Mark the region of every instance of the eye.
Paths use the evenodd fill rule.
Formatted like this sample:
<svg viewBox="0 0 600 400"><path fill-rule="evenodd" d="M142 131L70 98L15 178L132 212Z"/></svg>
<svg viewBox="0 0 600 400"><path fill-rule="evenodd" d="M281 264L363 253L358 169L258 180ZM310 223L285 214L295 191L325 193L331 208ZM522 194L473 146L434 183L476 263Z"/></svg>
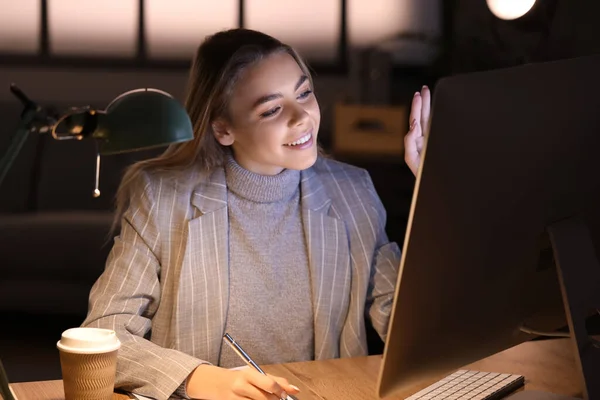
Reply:
<svg viewBox="0 0 600 400"><path fill-rule="evenodd" d="M282 107L278 106L277 106L259 115L263 118L266 118L275 114Z"/></svg>
<svg viewBox="0 0 600 400"><path fill-rule="evenodd" d="M311 89L308 89L302 93L298 96L298 99L305 99L310 96L313 92Z"/></svg>

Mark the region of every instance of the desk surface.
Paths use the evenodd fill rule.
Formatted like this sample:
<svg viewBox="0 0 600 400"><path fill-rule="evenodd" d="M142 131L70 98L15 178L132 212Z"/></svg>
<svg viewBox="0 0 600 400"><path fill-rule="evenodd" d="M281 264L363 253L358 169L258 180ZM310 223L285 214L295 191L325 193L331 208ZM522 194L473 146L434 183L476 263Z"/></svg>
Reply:
<svg viewBox="0 0 600 400"><path fill-rule="evenodd" d="M574 358L571 352L571 346L568 339L556 339L525 343L469 365L464 368L484 371L520 374L526 377L525 389L545 391L582 398L581 387L576 371ZM266 372L284 377L302 390L298 396L299 400L321 400L325 399L376 400L376 387L381 356L363 357L271 365L263 366ZM60 400L65 399L61 380L19 383L11 385L19 400ZM116 393L113 400L124 400L126 396ZM412 393L406 393L400 398L407 397Z"/></svg>

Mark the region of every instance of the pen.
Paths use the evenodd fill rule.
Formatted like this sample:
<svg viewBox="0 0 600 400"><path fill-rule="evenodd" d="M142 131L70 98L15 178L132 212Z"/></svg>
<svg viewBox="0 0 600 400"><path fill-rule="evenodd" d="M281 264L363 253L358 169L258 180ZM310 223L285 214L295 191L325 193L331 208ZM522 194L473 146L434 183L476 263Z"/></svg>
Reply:
<svg viewBox="0 0 600 400"><path fill-rule="evenodd" d="M224 339L246 364L252 367L260 373L266 376L266 374L252 359L232 337L227 333L224 334ZM289 395L284 399L281 400L298 400L294 396Z"/></svg>

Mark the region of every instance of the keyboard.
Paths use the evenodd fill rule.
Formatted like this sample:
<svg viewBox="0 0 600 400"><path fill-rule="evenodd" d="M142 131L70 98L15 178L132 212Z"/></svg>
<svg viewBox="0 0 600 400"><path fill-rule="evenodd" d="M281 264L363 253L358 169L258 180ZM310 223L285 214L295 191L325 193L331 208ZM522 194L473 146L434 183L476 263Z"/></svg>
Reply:
<svg viewBox="0 0 600 400"><path fill-rule="evenodd" d="M493 373L468 370L459 370L448 376L407 398L406 400L472 400L495 400L500 399L518 388L524 384L524 377L520 375Z"/></svg>

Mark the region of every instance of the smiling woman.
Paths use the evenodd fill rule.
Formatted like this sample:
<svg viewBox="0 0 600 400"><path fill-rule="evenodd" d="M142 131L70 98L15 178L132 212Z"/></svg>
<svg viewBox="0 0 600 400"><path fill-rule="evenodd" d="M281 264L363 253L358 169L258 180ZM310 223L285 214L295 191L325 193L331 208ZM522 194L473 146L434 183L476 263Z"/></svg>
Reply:
<svg viewBox="0 0 600 400"><path fill-rule="evenodd" d="M134 164L124 177L118 199L118 216L122 227L108 259L106 268L91 290L88 315L83 325L114 329L121 343L115 387L161 400L175 393L184 397L208 399L240 398L275 399L298 393L298 388L282 378L263 375L253 369L233 370L243 362L221 339L227 331L262 364L367 355L366 325L367 321L385 339L400 256L398 246L388 240L385 232L386 214L367 171L320 156L318 138L321 116L309 69L295 50L271 36L254 30L232 29L209 36L198 48L190 74L186 106L194 127L194 140L169 147L160 157Z"/></svg>

